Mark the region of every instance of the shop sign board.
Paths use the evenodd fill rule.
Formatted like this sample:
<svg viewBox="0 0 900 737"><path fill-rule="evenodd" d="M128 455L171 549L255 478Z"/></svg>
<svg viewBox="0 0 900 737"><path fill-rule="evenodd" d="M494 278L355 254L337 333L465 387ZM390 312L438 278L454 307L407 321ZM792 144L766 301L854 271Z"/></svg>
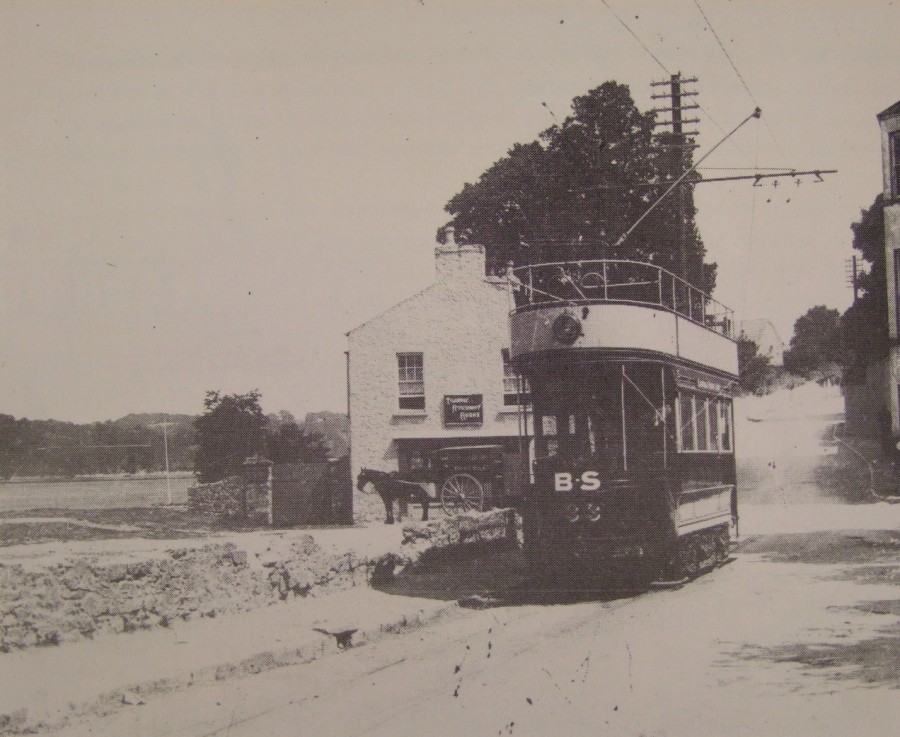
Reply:
<svg viewBox="0 0 900 737"><path fill-rule="evenodd" d="M483 425L483 394L469 394L467 395L444 395L443 408L444 425L448 427L467 425Z"/></svg>

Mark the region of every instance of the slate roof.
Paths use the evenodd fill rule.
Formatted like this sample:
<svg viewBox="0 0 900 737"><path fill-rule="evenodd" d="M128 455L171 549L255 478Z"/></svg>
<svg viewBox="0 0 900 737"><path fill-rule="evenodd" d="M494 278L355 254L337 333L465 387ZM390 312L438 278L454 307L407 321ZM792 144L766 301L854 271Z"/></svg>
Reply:
<svg viewBox="0 0 900 737"><path fill-rule="evenodd" d="M895 115L900 113L900 101L898 101L880 113L876 116L879 121L886 117Z"/></svg>

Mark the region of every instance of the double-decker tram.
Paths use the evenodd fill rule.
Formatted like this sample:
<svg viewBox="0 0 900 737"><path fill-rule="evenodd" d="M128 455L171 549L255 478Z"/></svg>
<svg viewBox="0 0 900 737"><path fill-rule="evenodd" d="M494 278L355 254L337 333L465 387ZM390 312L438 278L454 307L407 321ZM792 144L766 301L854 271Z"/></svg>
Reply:
<svg viewBox="0 0 900 737"><path fill-rule="evenodd" d="M628 261L605 260L530 265L510 271L515 304L510 317L512 362L528 385L532 404L532 485L522 511L526 552L535 574L544 580L572 573L585 582L628 571L649 579L682 579L725 560L738 521L732 391L737 379L737 354L732 311L675 275L655 265Z"/></svg>

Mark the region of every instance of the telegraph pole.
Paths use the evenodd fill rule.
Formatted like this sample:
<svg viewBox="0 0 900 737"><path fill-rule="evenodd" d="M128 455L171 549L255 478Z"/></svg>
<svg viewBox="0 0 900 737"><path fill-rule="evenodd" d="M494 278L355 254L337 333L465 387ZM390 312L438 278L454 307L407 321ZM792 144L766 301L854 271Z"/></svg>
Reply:
<svg viewBox="0 0 900 737"><path fill-rule="evenodd" d="M853 304L856 304L858 297L858 270L857 257L854 255L845 262L847 285L853 290Z"/></svg>
<svg viewBox="0 0 900 737"><path fill-rule="evenodd" d="M172 496L170 484L168 447L167 442L167 428L177 423L171 422L161 422L150 425L153 427L162 427L164 431L164 447L165 459L166 477L167 499L167 506L172 506Z"/></svg>
<svg viewBox="0 0 900 737"><path fill-rule="evenodd" d="M692 282L689 278L688 249L694 236L693 229L688 226L693 223L693 186L700 183L745 180L753 180L753 186L762 186L760 180L774 178L773 186L777 187L779 178L793 178L798 187L803 176L813 176L816 182L823 182L822 175L838 173L836 169L820 169L800 171L788 168L776 173L742 175L704 178L694 173L687 175L694 168L693 150L699 147L694 138L698 135L698 130L685 130L685 126L690 126L699 123L699 118L684 118L685 111L699 110L699 104L684 99L696 97L699 92L688 87L699 82L696 77L682 77L680 72L670 76L669 80L651 81L652 99L668 101L669 107L654 108L652 112L668 114L665 118L656 122L655 127L662 130L654 134L657 146L668 150L668 174L678 185L675 192L677 207L676 237L681 276L685 281ZM700 259L700 271L701 287L705 292L705 259ZM761 111L757 108L753 117L759 117ZM854 285L856 280L854 263ZM698 163L708 156L710 151Z"/></svg>
<svg viewBox="0 0 900 737"><path fill-rule="evenodd" d="M663 99L669 101L669 107L654 108L653 112L669 114L668 118L657 122L656 127L662 131L654 134L659 145L669 148L670 175L673 180L680 178L693 167L693 149L697 148L694 137L699 133L695 130L685 130L684 126L699 123L699 118L684 118L684 111L699 109L698 103L686 103L684 98L696 97L698 92L688 87L697 83L697 77L683 78L680 72L670 76L668 80L650 82L654 91L651 95L652 100ZM691 190L685 186L679 186L676 193L677 213L678 220L676 227L677 250L680 262L680 276L688 282L688 242L691 236L688 230L688 212L692 204ZM667 92L654 92L663 87L669 87Z"/></svg>

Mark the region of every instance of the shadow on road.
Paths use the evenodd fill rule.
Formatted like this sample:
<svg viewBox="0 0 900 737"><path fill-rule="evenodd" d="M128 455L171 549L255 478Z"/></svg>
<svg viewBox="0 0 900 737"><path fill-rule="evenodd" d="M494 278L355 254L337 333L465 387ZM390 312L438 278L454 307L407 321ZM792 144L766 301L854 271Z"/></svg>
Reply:
<svg viewBox="0 0 900 737"><path fill-rule="evenodd" d="M864 531L840 530L836 531L825 531L763 535L750 538L739 544L737 552L747 554L761 554L773 562L829 565L840 564L857 564L887 561L895 563L900 559L900 533L889 530L868 530Z"/></svg>
<svg viewBox="0 0 900 737"><path fill-rule="evenodd" d="M641 592L628 584L616 586L614 582L602 589L587 587L577 580L567 582L561 581L552 587L533 585L523 552L518 549L486 545L430 551L416 563L405 568L391 580L372 585L376 589L388 594L448 601L458 600L461 606L478 609L506 606L573 604L588 601L610 601L633 596Z"/></svg>

